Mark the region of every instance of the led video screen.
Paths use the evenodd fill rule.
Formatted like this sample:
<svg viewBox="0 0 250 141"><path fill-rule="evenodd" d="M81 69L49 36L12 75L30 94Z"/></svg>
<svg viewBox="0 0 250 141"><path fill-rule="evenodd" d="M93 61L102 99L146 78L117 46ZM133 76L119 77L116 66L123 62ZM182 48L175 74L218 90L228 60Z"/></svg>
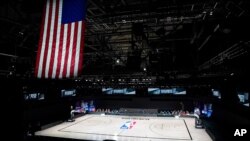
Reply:
<svg viewBox="0 0 250 141"><path fill-rule="evenodd" d="M163 94L162 95L166 94L175 95L185 95L186 93L186 89L182 88L148 88L148 94L153 95L159 95Z"/></svg>
<svg viewBox="0 0 250 141"><path fill-rule="evenodd" d="M74 89L62 89L61 92L61 97L67 97L72 96L76 96L76 90Z"/></svg>
<svg viewBox="0 0 250 141"><path fill-rule="evenodd" d="M247 92L241 91L237 91L238 99L239 97L239 102L245 106L249 107L249 93Z"/></svg>
<svg viewBox="0 0 250 141"><path fill-rule="evenodd" d="M44 100L45 98L44 94L43 93L39 93L35 92L36 93L30 93L24 94L24 100Z"/></svg>
<svg viewBox="0 0 250 141"><path fill-rule="evenodd" d="M102 88L102 93L112 95L112 94L117 95L115 94L122 95L135 95L136 93L135 89L133 88Z"/></svg>

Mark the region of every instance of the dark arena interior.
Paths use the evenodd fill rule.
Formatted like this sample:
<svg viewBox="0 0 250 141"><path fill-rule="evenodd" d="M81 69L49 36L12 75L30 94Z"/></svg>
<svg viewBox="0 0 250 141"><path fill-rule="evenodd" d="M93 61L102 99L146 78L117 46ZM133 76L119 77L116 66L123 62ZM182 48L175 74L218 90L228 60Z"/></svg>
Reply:
<svg viewBox="0 0 250 141"><path fill-rule="evenodd" d="M248 140L250 129L249 103L250 83L249 55L250 49L250 2L246 0L142 0L138 1L134 0L0 0L0 69L2 114L3 134L9 140L14 139L18 141L71 141L75 140L124 141L171 141L180 140L207 141ZM81 15L81 19L72 23L67 22ZM79 2L70 10L64 10L72 5L71 2ZM56 70L56 62L61 65ZM74 72L70 72L72 65ZM46 57L41 58L42 54Z"/></svg>

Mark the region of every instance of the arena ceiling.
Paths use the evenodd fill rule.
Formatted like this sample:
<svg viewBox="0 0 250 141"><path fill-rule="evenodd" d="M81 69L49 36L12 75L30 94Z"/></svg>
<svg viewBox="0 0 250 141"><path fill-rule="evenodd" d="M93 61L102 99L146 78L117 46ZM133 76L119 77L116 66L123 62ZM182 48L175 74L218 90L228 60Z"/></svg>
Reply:
<svg viewBox="0 0 250 141"><path fill-rule="evenodd" d="M88 0L87 9L85 40L83 77L90 75L120 75L162 76L168 79L178 79L196 77L208 77L225 76L237 74L241 75L247 73L249 64L247 61L249 57L250 30L249 13L250 4L247 0L237 1L211 0L142 0L138 1L132 0ZM5 0L0 2L0 40L1 76L6 76L13 74L23 77L32 77L39 36L40 24L42 18L43 0L21 0L13 1Z"/></svg>

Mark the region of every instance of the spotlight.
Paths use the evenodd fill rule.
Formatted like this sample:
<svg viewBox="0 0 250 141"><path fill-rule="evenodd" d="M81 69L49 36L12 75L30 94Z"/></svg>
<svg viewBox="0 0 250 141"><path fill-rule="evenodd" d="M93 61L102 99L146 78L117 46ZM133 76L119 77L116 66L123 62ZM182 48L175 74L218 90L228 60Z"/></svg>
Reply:
<svg viewBox="0 0 250 141"><path fill-rule="evenodd" d="M19 35L23 36L24 34L24 33L20 31L19 34Z"/></svg>
<svg viewBox="0 0 250 141"><path fill-rule="evenodd" d="M144 66L143 71L147 71L146 66L145 68Z"/></svg>
<svg viewBox="0 0 250 141"><path fill-rule="evenodd" d="M116 62L118 65L120 63L120 59L117 59Z"/></svg>

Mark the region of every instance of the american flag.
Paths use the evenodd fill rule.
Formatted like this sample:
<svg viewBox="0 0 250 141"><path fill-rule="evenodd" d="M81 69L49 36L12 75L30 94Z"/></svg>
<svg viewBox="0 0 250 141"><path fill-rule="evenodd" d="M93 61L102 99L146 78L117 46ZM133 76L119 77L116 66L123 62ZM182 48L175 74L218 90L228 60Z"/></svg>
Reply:
<svg viewBox="0 0 250 141"><path fill-rule="evenodd" d="M40 39L39 39L37 55L35 71L35 76L39 78L60 78L58 79L64 78L77 77L82 69L82 68L84 41L85 21L84 21L86 13L86 0L47 0L45 4L40 34Z"/></svg>

